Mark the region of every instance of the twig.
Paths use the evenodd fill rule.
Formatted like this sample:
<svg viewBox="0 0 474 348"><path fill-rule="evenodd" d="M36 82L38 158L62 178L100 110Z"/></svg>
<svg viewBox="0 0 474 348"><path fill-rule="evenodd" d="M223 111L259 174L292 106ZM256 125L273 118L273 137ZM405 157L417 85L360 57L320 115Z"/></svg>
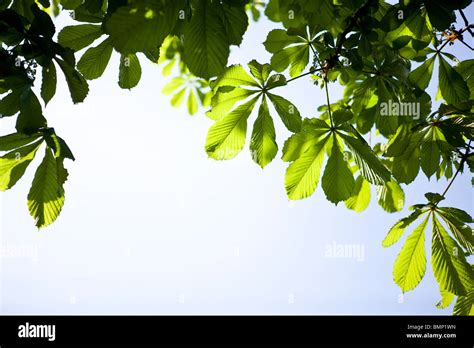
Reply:
<svg viewBox="0 0 474 348"><path fill-rule="evenodd" d="M460 9L459 11L464 21L465 26L468 27L468 31L471 35L472 36L474 37L474 33L471 29L470 27L469 29L469 22L463 11Z"/></svg>

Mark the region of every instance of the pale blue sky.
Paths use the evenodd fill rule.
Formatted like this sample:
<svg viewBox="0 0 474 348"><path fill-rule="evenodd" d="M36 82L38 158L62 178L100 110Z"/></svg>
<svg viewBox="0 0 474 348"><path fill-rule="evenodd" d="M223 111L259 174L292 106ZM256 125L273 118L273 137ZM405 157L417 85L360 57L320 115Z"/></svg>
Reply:
<svg viewBox="0 0 474 348"><path fill-rule="evenodd" d="M388 249L382 248L381 242L391 225L407 214L407 209L395 214L387 214L373 201L365 212L357 214L340 205L336 207L327 201L320 187L313 196L306 200L288 203L283 183L286 166L278 157L263 171L253 162L247 148L233 161L217 162L208 158L203 148L207 130L212 123L201 111L194 117L170 107L169 99L159 92L168 80L163 78L159 69L141 57L143 75L139 86L131 92L120 90L117 84L118 58L116 54L102 78L90 84L91 92L84 104L72 105L63 78L59 79L58 93L46 110L49 123L68 143L78 160L66 164L70 172L63 213L53 226L38 232L28 214L25 200L37 160L14 190L0 194L0 247L27 252L21 257L0 257L0 313L71 314L101 313L150 314L224 314L247 313L272 314L283 313L306 314L448 314L452 311L435 309L439 294L430 266L420 287L406 294L400 304L400 291L392 279L392 267L402 243ZM270 60L262 44L269 30L278 26L264 20L251 26L240 49L233 49L231 63L245 63L256 57L262 63ZM304 117L318 116L317 107L324 103L323 93L308 80L301 79L278 91L296 104ZM446 200L446 205L458 207L472 213L473 196L469 176L461 176L454 184ZM428 191L439 192L446 186L445 180L429 182L421 175L406 192L407 206L424 201L423 194ZM335 244L356 245L364 250L363 259L325 257L326 246ZM277 133L280 149L288 134L277 121ZM14 123L2 120L2 135L12 131ZM460 59L468 58L468 50L454 48ZM342 90L334 84L331 88L334 101Z"/></svg>

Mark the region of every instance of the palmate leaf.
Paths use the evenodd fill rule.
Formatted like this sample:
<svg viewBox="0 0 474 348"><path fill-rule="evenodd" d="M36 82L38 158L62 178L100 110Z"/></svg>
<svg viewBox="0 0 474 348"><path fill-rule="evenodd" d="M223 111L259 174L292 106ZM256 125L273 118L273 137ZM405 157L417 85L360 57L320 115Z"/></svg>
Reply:
<svg viewBox="0 0 474 348"><path fill-rule="evenodd" d="M206 151L211 158L218 160L227 160L235 157L243 148L245 144L247 125L247 120L256 104L257 98L254 98L249 101L237 107L230 113L210 127L207 135L205 147Z"/></svg>
<svg viewBox="0 0 474 348"><path fill-rule="evenodd" d="M28 207L31 215L35 220L36 226L40 229L49 225L55 221L61 212L64 202L64 192L63 185L67 177L67 172L62 163L62 159L55 158L50 148L47 146L43 160L37 170L30 190L28 196Z"/></svg>
<svg viewBox="0 0 474 348"><path fill-rule="evenodd" d="M285 187L289 199L294 200L306 198L312 195L318 184L320 178L320 174L327 146L331 143L329 133L327 135L320 138L305 152L297 159L288 166L285 177Z"/></svg>
<svg viewBox="0 0 474 348"><path fill-rule="evenodd" d="M250 145L250 151L255 162L263 168L269 163L270 163L277 154L278 148L276 141L276 135L272 117L270 115L267 102L265 97L263 97L258 116L254 124Z"/></svg>
<svg viewBox="0 0 474 348"><path fill-rule="evenodd" d="M322 179L322 187L328 200L336 204L349 198L353 192L354 186L354 179L351 170L349 169L348 164L344 157L338 141L337 140L335 135L332 144L332 148L324 172Z"/></svg>
<svg viewBox="0 0 474 348"><path fill-rule="evenodd" d="M407 239L402 249L395 262L393 272L395 283L399 285L402 291L405 292L414 289L419 283L423 277L426 271L425 238L425 230L428 220L428 215L423 221L411 234Z"/></svg>
<svg viewBox="0 0 474 348"><path fill-rule="evenodd" d="M455 240L451 238L434 214L433 217L432 246L432 265L435 277L441 289L445 290L460 296L466 295L473 285L473 270L465 258L460 247Z"/></svg>
<svg viewBox="0 0 474 348"><path fill-rule="evenodd" d="M171 99L171 103L173 107L180 107L187 97L187 108L190 115L196 114L198 110L200 101L203 106L208 106L211 93L213 92L204 90L208 87L206 83L201 80L196 80L192 75L185 77L181 76L173 78L163 89L162 93L166 95L174 94Z"/></svg>
<svg viewBox="0 0 474 348"><path fill-rule="evenodd" d="M301 116L296 106L284 98L268 92L270 88L286 84L286 80L282 75L276 74L270 75L272 70L269 64L261 64L254 60L247 64L253 77L247 73L241 65L234 65L227 68L222 75L209 84L214 92L211 102L212 109L207 112L208 117L217 121L216 126L230 117L237 119L242 112L245 119L245 127L238 128L246 131L246 119L250 116L251 109L247 116L247 109L242 105L252 105L261 95L265 105L259 108L260 112L254 125L250 147L253 160L263 168L275 157L277 150L273 121L268 110L267 97L272 101L273 106L285 125L292 131L299 131L301 127ZM231 150L232 155L216 156L222 159L233 158L240 150L240 145ZM246 134L242 134L243 140L238 142L243 146ZM212 144L209 148L214 152Z"/></svg>
<svg viewBox="0 0 474 348"><path fill-rule="evenodd" d="M27 145L17 148L0 158L0 191L5 191L13 187L24 174L27 168L35 156L37 151L42 143L42 139L29 145ZM10 146L3 148L11 148L13 144L17 145L24 144L27 140L29 144L34 137L23 138L21 141L17 135L11 135L10 138L11 139ZM15 136L16 140L13 139Z"/></svg>
<svg viewBox="0 0 474 348"><path fill-rule="evenodd" d="M268 52L272 53L271 65L277 72L282 72L290 66L290 76L293 77L298 76L305 68L309 62L309 41L303 37L296 35L288 35L286 30L276 29L271 31L268 35L264 45Z"/></svg>

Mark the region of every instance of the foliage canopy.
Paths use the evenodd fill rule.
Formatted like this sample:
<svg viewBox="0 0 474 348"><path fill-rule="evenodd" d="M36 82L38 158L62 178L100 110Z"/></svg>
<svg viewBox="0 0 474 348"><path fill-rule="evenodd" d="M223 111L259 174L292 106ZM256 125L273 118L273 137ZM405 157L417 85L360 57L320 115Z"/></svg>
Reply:
<svg viewBox="0 0 474 348"><path fill-rule="evenodd" d="M472 1L401 0L394 4L379 0L119 0L0 0L0 116L16 118L16 133L0 136L0 190L5 191L13 187L23 175L38 152L45 154L36 172L28 198L28 208L38 228L50 225L60 214L65 198L64 184L69 176L63 162L74 157L67 144L48 123L43 110L56 94L58 73L63 74L73 103L82 103L89 93L88 81L100 78L107 67L113 53L120 55L118 86L130 90L139 84L145 59L161 66L165 77L178 70L163 90L176 108L185 104L190 115L205 109L205 115L214 121L207 134L205 151L214 160L231 160L243 150L248 136L253 161L263 168L273 161L281 148L281 159L289 164L285 174L285 187L289 200L303 199L313 195L320 181L325 197L334 204L343 202L347 208L360 212L369 206L372 185L376 188L376 201L388 213L401 211L406 203L402 184L409 185L420 175L450 181L443 193L426 193L426 203L412 205L410 215L398 221L389 231L382 243L387 248L399 241L410 225L415 227L406 239L394 264L393 277L403 292L415 289L426 272L425 241L431 225L431 263L442 297L437 307L446 308L455 298L454 315L474 314L474 266L468 261L474 250L473 219L468 213L458 208L440 206L456 177L466 170L474 171L472 138L474 134L474 59L460 61L446 50L452 44L461 45L470 53L474 27L463 12ZM250 61L246 64L227 65L231 47L240 45L251 20L258 21L262 13L280 26L269 32L263 46L272 55L269 62ZM320 115L305 119L293 103L282 95L285 86L297 79L307 77L321 88L326 103L318 108ZM52 19L61 11L69 11L75 24L63 28L57 33ZM275 122L281 122L291 134L282 146L276 142ZM330 101L330 84L335 82L344 87L343 99ZM381 141L372 145L364 136L374 132ZM430 83L436 84L436 96L426 93ZM33 86L39 80L39 98ZM256 118L248 131L250 118L255 114ZM439 79L431 81L436 70Z"/></svg>

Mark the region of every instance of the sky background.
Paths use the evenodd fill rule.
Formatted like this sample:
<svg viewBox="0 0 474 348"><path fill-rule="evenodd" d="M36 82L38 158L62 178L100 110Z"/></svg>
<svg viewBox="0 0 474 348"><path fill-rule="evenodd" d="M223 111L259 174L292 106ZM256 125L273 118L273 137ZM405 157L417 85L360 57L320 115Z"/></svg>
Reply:
<svg viewBox="0 0 474 348"><path fill-rule="evenodd" d="M139 86L129 92L117 87L119 58L116 52L103 77L90 83L90 94L84 103L73 106L63 77L59 77L57 94L45 111L49 123L73 150L77 161L65 163L70 173L66 188L66 202L60 217L51 227L38 231L28 213L26 198L35 169L41 160L41 152L24 177L13 189L0 195L0 314L450 314L453 309L439 310L434 306L441 297L431 269L429 252L426 276L418 287L403 296L392 279L392 267L403 241L388 249L382 247L381 242L389 229L398 219L408 214L407 206L425 201L424 192L441 192L447 184L445 180L429 182L422 174L406 191L406 207L401 213L387 214L376 204L374 187L370 208L359 214L327 201L319 184L314 195L303 201L289 202L284 189L284 176L287 165L280 160L282 144L288 135L280 121L275 122L280 150L275 160L263 170L251 160L248 147L234 160L222 162L209 159L204 150L205 137L212 121L206 118L203 110L193 117L170 106L169 98L160 93L169 78L162 77L160 69L141 57L143 73ZM229 63L246 63L255 58L263 64L271 58L262 45L268 31L279 26L264 19L249 28L240 49L233 48ZM298 80L277 91L296 104L304 117L318 117L317 107L325 103L323 92L308 79ZM472 213L473 199L469 176L464 175L455 180L444 205L458 207ZM355 246L364 253L356 257L331 258L326 255L327 249L334 245ZM1 121L1 135L14 132L14 119ZM449 48L461 59L467 59L470 53L463 46ZM336 101L343 91L336 83L331 88L331 100ZM58 27L71 22L64 13L56 22ZM432 96L437 78L436 71L431 86ZM431 245L428 232L426 246Z"/></svg>

